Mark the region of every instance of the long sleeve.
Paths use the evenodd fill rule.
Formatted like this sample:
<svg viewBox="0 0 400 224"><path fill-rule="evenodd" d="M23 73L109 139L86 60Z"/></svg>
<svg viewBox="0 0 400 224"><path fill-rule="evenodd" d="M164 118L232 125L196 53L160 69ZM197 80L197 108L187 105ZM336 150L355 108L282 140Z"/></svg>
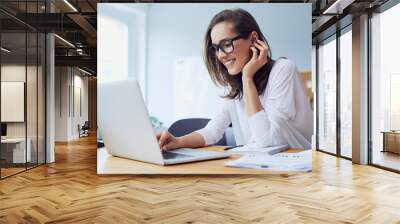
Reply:
<svg viewBox="0 0 400 224"><path fill-rule="evenodd" d="M266 147L274 145L287 144L291 147L309 147L310 142L299 130L296 126L295 123L296 116L300 113L311 113L311 108L307 109L307 101L302 83L300 81L296 67L291 61L284 59L277 61L278 65L273 75L271 74L265 95L261 99L264 110L260 111L248 118L249 127L252 135L253 143L257 147ZM311 123L304 122L302 125L309 125L312 129L312 120Z"/></svg>
<svg viewBox="0 0 400 224"><path fill-rule="evenodd" d="M196 132L200 134L204 139L206 145L211 145L216 143L222 138L226 128L231 124L231 119L229 111L229 103L225 101L221 110L215 117L211 119L207 125L203 128L197 131Z"/></svg>

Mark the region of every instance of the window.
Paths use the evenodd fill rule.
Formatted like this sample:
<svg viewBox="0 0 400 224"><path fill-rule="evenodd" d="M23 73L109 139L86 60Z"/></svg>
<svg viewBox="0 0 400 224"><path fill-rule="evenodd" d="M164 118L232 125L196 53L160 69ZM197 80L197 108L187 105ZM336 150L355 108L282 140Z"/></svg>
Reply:
<svg viewBox="0 0 400 224"><path fill-rule="evenodd" d="M123 4L113 3L115 4L98 5L98 43L114 43L112 44L98 44L98 70L101 75L97 78L99 83L109 81L124 80L129 78L133 78L138 80L145 99L147 99L146 92L146 79L145 75L146 65L145 61L146 57L146 46L147 36L146 26L147 20L146 16L147 12L147 5L136 6Z"/></svg>
<svg viewBox="0 0 400 224"><path fill-rule="evenodd" d="M352 26L350 24L335 34L323 41L318 46L318 55L316 63L318 68L317 74L318 78L317 103L318 101L317 112L318 127L317 148L318 150L334 154L346 158L351 159L352 155L352 68Z"/></svg>
<svg viewBox="0 0 400 224"><path fill-rule="evenodd" d="M318 52L318 114L319 118L318 127L318 149L332 153L336 153L336 90L336 36L334 35L328 39L323 43L319 45Z"/></svg>
<svg viewBox="0 0 400 224"><path fill-rule="evenodd" d="M371 107L370 115L372 124L371 127L372 148L371 159L372 164L381 166L400 171L400 103L399 99L400 93L400 64L398 61L398 55L400 51L400 34L397 27L400 20L400 3L393 7L379 14L375 14L371 19L371 27L372 53L371 57L372 61L371 66L371 96L370 101Z"/></svg>
<svg viewBox="0 0 400 224"><path fill-rule="evenodd" d="M343 30L340 39L340 145L340 154L345 157L352 158L352 37L351 26L349 26Z"/></svg>

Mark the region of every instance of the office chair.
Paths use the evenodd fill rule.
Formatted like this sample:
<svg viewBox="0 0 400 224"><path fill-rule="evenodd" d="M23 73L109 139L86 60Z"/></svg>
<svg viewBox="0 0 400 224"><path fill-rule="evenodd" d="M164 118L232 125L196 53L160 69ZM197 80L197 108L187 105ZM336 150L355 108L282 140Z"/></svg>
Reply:
<svg viewBox="0 0 400 224"><path fill-rule="evenodd" d="M86 137L90 134L88 133L90 128L89 121L85 121L84 126L83 124L80 128L80 126L78 123L79 134L79 138L82 137Z"/></svg>
<svg viewBox="0 0 400 224"><path fill-rule="evenodd" d="M210 119L202 118L190 118L188 119L182 119L175 122L169 127L168 132L177 137L179 137L200 129L206 126ZM223 145L223 146L227 145L227 132L225 132L222 138L214 145ZM232 134L232 132L229 133Z"/></svg>

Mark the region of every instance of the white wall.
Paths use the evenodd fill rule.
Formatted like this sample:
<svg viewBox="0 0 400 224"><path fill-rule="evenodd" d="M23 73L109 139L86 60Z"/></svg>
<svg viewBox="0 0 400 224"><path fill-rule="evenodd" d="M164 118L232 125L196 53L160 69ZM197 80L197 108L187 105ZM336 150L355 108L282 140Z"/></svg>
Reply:
<svg viewBox="0 0 400 224"><path fill-rule="evenodd" d="M1 68L1 81L18 81L25 82L26 80L25 81L26 69L28 72L28 74L31 74L33 67L31 66L25 67L25 65L11 64L7 65L2 65ZM7 122L7 137L25 137L25 122ZM6 110L6 108L1 108L2 110Z"/></svg>
<svg viewBox="0 0 400 224"><path fill-rule="evenodd" d="M72 125L72 131L71 135L75 138L79 137L78 129L77 128L78 124L83 125L85 121L88 121L88 77L86 76L82 76L80 75L84 73L80 73L76 74L75 72L74 78L74 82L75 90L74 95L75 93L74 100L75 98L74 107L75 113L73 113ZM80 90L80 100L78 97L78 90ZM79 111L79 107L81 107L81 111ZM81 101L79 104L79 100ZM77 72L77 70L74 71Z"/></svg>
<svg viewBox="0 0 400 224"><path fill-rule="evenodd" d="M68 92L68 86L70 82L68 74L68 67L56 67L55 70L55 141L68 141L68 125L67 120L69 115L68 106L69 106L68 99L69 99Z"/></svg>
<svg viewBox="0 0 400 224"><path fill-rule="evenodd" d="M55 94L55 141L67 141L79 138L78 137L78 124L83 125L88 119L88 80L87 76L83 76L84 74L75 68L67 67L56 67ZM79 94L78 92L80 88L81 99L81 103L79 103ZM79 105L81 104L82 114L79 113Z"/></svg>
<svg viewBox="0 0 400 224"><path fill-rule="evenodd" d="M6 65L2 65L1 70L1 81L13 81L26 82L25 78L27 72L29 82L30 86L36 86L36 81L30 76L36 76L36 67L32 66L28 66L15 64L10 64ZM37 120L36 111L36 88L27 88L28 92L27 104L28 108L27 109L28 131L28 136L34 132L36 137L36 118ZM26 122L7 122L7 137L25 137L25 127ZM8 108L2 108L2 110L6 110ZM34 101L34 104L30 105L33 101Z"/></svg>

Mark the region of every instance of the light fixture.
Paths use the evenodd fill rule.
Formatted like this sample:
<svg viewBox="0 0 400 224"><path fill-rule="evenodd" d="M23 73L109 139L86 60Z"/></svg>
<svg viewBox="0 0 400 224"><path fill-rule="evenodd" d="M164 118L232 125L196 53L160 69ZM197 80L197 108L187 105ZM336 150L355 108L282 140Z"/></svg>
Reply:
<svg viewBox="0 0 400 224"><path fill-rule="evenodd" d="M79 48L77 48L76 51L78 55L84 55L84 53L83 49Z"/></svg>
<svg viewBox="0 0 400 224"><path fill-rule="evenodd" d="M90 76L92 76L92 74L87 71L82 69L78 67L78 71L79 70L84 73Z"/></svg>
<svg viewBox="0 0 400 224"><path fill-rule="evenodd" d="M78 12L78 10L69 2L67 1L69 0L64 0L65 4L67 4L74 12Z"/></svg>
<svg viewBox="0 0 400 224"><path fill-rule="evenodd" d="M65 43L73 48L75 48L75 45L74 45L65 39L60 36L56 34L53 35Z"/></svg>
<svg viewBox="0 0 400 224"><path fill-rule="evenodd" d="M327 14L342 14L344 9L354 2L356 0L337 0L325 10L324 11L322 14L326 15Z"/></svg>
<svg viewBox="0 0 400 224"><path fill-rule="evenodd" d="M1 47L1 51L3 51L7 53L10 53L12 51L4 47Z"/></svg>

